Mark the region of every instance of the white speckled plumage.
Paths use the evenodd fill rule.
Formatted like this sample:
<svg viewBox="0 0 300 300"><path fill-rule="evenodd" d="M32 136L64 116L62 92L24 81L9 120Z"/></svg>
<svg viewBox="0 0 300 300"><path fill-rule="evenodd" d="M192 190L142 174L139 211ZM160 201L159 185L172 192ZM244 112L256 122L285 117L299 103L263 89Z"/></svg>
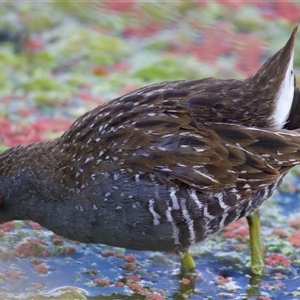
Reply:
<svg viewBox="0 0 300 300"><path fill-rule="evenodd" d="M137 90L96 108L81 117L59 138L50 142L11 148L0 156L0 198L4 200L0 210L0 222L16 219L31 219L56 232L72 239L142 250L173 251L179 253L200 242L237 219L251 213L272 195L289 169L300 162L300 92L294 85L293 64L293 50L296 28L285 47L272 56L256 74L244 80L222 80L209 78L158 83Z"/></svg>

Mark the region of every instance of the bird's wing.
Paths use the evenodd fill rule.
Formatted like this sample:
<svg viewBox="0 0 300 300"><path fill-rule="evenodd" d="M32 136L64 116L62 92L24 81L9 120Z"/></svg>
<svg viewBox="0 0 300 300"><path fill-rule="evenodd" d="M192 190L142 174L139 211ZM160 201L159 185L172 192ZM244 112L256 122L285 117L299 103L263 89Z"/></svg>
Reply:
<svg viewBox="0 0 300 300"><path fill-rule="evenodd" d="M194 124L184 123L185 127L181 127L181 122L174 120L165 120L168 118L155 119L152 115L151 119L144 119L134 125L136 130L132 133L126 132L127 140L122 146L123 152L119 157L123 169L130 168L137 169L146 174L155 173L162 182L168 184L181 182L205 193L218 192L235 187L241 188L246 182L254 189L274 183L280 175L299 162L299 148L300 136L296 133L283 130L279 131L263 130L231 124L204 123L200 126L195 127Z"/></svg>

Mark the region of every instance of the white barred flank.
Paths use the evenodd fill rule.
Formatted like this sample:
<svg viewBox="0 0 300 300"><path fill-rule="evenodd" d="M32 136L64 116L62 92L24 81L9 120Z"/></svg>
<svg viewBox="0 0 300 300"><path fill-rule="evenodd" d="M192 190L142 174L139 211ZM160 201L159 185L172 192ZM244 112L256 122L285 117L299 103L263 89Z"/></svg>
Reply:
<svg viewBox="0 0 300 300"><path fill-rule="evenodd" d="M184 219L185 219L189 229L189 237L190 245L194 245L196 240L195 232L194 227L194 222L189 213L187 210L186 205L186 200L182 198L180 201L182 212Z"/></svg>
<svg viewBox="0 0 300 300"><path fill-rule="evenodd" d="M177 210L178 208L179 210L178 198L177 200L176 191L178 190L173 187L172 186L169 190L170 192L170 196L172 201L172 205L173 209Z"/></svg>
<svg viewBox="0 0 300 300"><path fill-rule="evenodd" d="M230 208L229 206L224 203L223 198L223 194L221 191L220 193L216 193L214 196L218 198L219 204L224 211L228 211Z"/></svg>
<svg viewBox="0 0 300 300"><path fill-rule="evenodd" d="M153 224L155 225L159 225L160 223L159 219L161 218L159 214L156 213L153 206L154 206L155 201L152 199L150 200L149 201L149 210L153 216Z"/></svg>
<svg viewBox="0 0 300 300"><path fill-rule="evenodd" d="M199 200L197 196L196 190L192 188L188 190L188 192L190 196L192 201L194 201L194 202L199 209L200 209L204 206L203 205Z"/></svg>
<svg viewBox="0 0 300 300"><path fill-rule="evenodd" d="M173 219L173 218L171 214L172 209L169 205L168 208L166 211L167 221L171 223L173 233L174 243L176 245L180 245L179 236L179 230Z"/></svg>

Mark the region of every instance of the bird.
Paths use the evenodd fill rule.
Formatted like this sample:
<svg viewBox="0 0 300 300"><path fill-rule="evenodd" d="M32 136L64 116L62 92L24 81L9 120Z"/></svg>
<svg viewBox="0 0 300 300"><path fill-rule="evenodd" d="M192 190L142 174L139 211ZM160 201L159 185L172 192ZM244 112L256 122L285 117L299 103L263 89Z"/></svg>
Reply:
<svg viewBox="0 0 300 300"><path fill-rule="evenodd" d="M250 228L250 237L252 269L260 273L263 266L261 251L258 209L276 190L289 170L300 163L300 98L293 70L294 46L297 28L295 27L290 38L284 47L268 59L254 75L243 80L206 78L202 79L172 81L153 84L136 90L97 107L81 116L58 138L22 146L18 145L7 150L0 155L0 223L15 220L32 220L57 234L70 239L86 243L98 243L130 249L168 252L179 254L181 261L181 271L187 273L195 271L195 264L189 250L226 226L242 217L247 217Z"/></svg>

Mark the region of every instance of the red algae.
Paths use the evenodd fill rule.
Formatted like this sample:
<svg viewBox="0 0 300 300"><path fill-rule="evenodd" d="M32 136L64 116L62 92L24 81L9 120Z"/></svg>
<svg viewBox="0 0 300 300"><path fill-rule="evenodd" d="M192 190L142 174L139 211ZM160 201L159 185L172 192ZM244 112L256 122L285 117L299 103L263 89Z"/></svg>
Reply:
<svg viewBox="0 0 300 300"><path fill-rule="evenodd" d="M218 279L217 279L213 282L218 285L223 285L229 282L229 279L221 275L219 275Z"/></svg>
<svg viewBox="0 0 300 300"><path fill-rule="evenodd" d="M50 271L47 265L43 263L40 264L35 266L34 269L35 272L46 274Z"/></svg>
<svg viewBox="0 0 300 300"><path fill-rule="evenodd" d="M41 260L35 257L34 257L29 261L32 263L37 265L42 263Z"/></svg>
<svg viewBox="0 0 300 300"><path fill-rule="evenodd" d="M44 285L40 283L33 283L31 284L34 288L39 289L43 289L44 287Z"/></svg>
<svg viewBox="0 0 300 300"><path fill-rule="evenodd" d="M123 277L128 280L137 282L141 281L140 277L136 275L127 275Z"/></svg>
<svg viewBox="0 0 300 300"><path fill-rule="evenodd" d="M189 284L190 282L190 280L186 278L182 278L181 283L185 285Z"/></svg>
<svg viewBox="0 0 300 300"><path fill-rule="evenodd" d="M291 261L283 255L278 253L273 253L269 255L269 256L265 258L265 264L270 266L274 266L281 265L286 267L290 267L291 265Z"/></svg>
<svg viewBox="0 0 300 300"><path fill-rule="evenodd" d="M125 36L139 38L153 35L158 32L161 26L161 25L156 22L158 21L154 22L147 22L149 23L142 25L144 26L128 26L124 29L123 33Z"/></svg>
<svg viewBox="0 0 300 300"><path fill-rule="evenodd" d="M8 272L8 276L13 279L20 279L22 275L19 271L15 270L9 270Z"/></svg>
<svg viewBox="0 0 300 300"><path fill-rule="evenodd" d="M27 221L27 223L32 229L37 230L42 230L43 228L40 224L32 221Z"/></svg>
<svg viewBox="0 0 300 300"><path fill-rule="evenodd" d="M96 278L91 281L98 286L105 287L105 286L109 286L112 284L106 279L100 278Z"/></svg>
<svg viewBox="0 0 300 300"><path fill-rule="evenodd" d="M1 117L0 122L0 126L2 129L2 143L8 147L12 147L19 144L24 144L22 145L38 142L44 139L47 134L55 132L59 132L67 130L72 123L72 121L68 119L58 118L56 120L40 119L32 124L18 124L18 125L10 123L7 119Z"/></svg>
<svg viewBox="0 0 300 300"><path fill-rule="evenodd" d="M43 253L45 250L45 245L47 245L47 243L46 243L40 239L33 238L29 238L24 242L20 244L15 247L16 255L22 257L27 257L32 256L43 255Z"/></svg>
<svg viewBox="0 0 300 300"><path fill-rule="evenodd" d="M124 261L125 257L125 254L116 254L115 257L121 259L123 259Z"/></svg>
<svg viewBox="0 0 300 300"><path fill-rule="evenodd" d="M119 2L112 1L106 0L102 2L104 3L103 4L107 10L110 10L120 12L132 11L133 10L135 5L135 1L133 0L127 0Z"/></svg>
<svg viewBox="0 0 300 300"><path fill-rule="evenodd" d="M296 220L292 220L289 222L290 226L291 226L297 229L300 229L300 219L294 219Z"/></svg>
<svg viewBox="0 0 300 300"><path fill-rule="evenodd" d="M103 257L107 257L114 256L116 255L115 251L107 250L109 251L104 251L99 254Z"/></svg>
<svg viewBox="0 0 300 300"><path fill-rule="evenodd" d="M261 296L258 297L259 300L272 300L272 298L269 298L271 297L261 295Z"/></svg>
<svg viewBox="0 0 300 300"><path fill-rule="evenodd" d="M243 218L244 219L240 219L228 225L228 226L223 229L222 234L221 234L223 238L237 238L243 240L247 239L249 235L249 231L246 225L245 219Z"/></svg>
<svg viewBox="0 0 300 300"><path fill-rule="evenodd" d="M127 263L126 263L122 265L122 269L124 270L128 270L132 271L136 269L137 267L137 265L135 263L131 262Z"/></svg>
<svg viewBox="0 0 300 300"><path fill-rule="evenodd" d="M119 287L123 287L124 285L124 283L120 281L116 281L118 282L115 282L115 286Z"/></svg>
<svg viewBox="0 0 300 300"><path fill-rule="evenodd" d="M285 230L277 228L276 228L272 230L272 234L276 235L280 237L284 238L288 236L288 234Z"/></svg>
<svg viewBox="0 0 300 300"><path fill-rule="evenodd" d="M15 227L14 224L14 222L12 221L8 222L5 223L1 224L0 225L0 230L2 230L6 232L12 231Z"/></svg>
<svg viewBox="0 0 300 300"><path fill-rule="evenodd" d="M57 245L58 244L62 244L64 242L64 238L60 237L53 237L52 241L53 243L53 244Z"/></svg>
<svg viewBox="0 0 300 300"><path fill-rule="evenodd" d="M285 276L281 273L277 272L275 273L274 274L274 278L279 279L281 279Z"/></svg>
<svg viewBox="0 0 300 300"><path fill-rule="evenodd" d="M282 285L281 283L277 283L273 284L267 284L263 285L263 288L266 290L274 291L275 290L281 290L279 289L283 286Z"/></svg>
<svg viewBox="0 0 300 300"><path fill-rule="evenodd" d="M294 246L299 247L300 247L300 230L297 230L296 232L295 230L289 238L288 241L292 243Z"/></svg>
<svg viewBox="0 0 300 300"><path fill-rule="evenodd" d="M138 283L134 282L127 282L126 285L134 292L136 292L140 294L141 295L147 296L148 292L144 290L142 285Z"/></svg>
<svg viewBox="0 0 300 300"><path fill-rule="evenodd" d="M146 296L148 300L149 299L153 299L156 300L165 299L165 298L155 292L156 289L155 288L151 288L149 289L145 288L140 284L136 282L127 281L126 286L132 290L134 292L140 294L138 295ZM161 294L165 294L167 292L163 290Z"/></svg>
<svg viewBox="0 0 300 300"><path fill-rule="evenodd" d="M29 238L28 237L27 242L34 243L36 243L47 246L49 244L40 238Z"/></svg>
<svg viewBox="0 0 300 300"><path fill-rule="evenodd" d="M149 298L151 300L165 300L165 297L162 296L157 294L151 294L153 295L148 295L147 298Z"/></svg>
<svg viewBox="0 0 300 300"><path fill-rule="evenodd" d="M98 66L94 67L93 72L94 75L102 77L103 76L105 76L109 74L107 68L104 68L106 67L99 65L101 66Z"/></svg>
<svg viewBox="0 0 300 300"><path fill-rule="evenodd" d="M74 253L76 252L76 248L73 246L68 246L64 247L62 246L58 246L58 248L57 246L55 250L57 250L55 251L61 254L65 254L69 255Z"/></svg>
<svg viewBox="0 0 300 300"><path fill-rule="evenodd" d="M222 237L225 238L236 238L241 240L245 240L248 239L249 235L249 230L246 228L240 228L231 231L227 230L226 231L222 233Z"/></svg>
<svg viewBox="0 0 300 300"><path fill-rule="evenodd" d="M134 254L129 254L124 257L124 261L129 262L133 262L137 259L136 258Z"/></svg>

